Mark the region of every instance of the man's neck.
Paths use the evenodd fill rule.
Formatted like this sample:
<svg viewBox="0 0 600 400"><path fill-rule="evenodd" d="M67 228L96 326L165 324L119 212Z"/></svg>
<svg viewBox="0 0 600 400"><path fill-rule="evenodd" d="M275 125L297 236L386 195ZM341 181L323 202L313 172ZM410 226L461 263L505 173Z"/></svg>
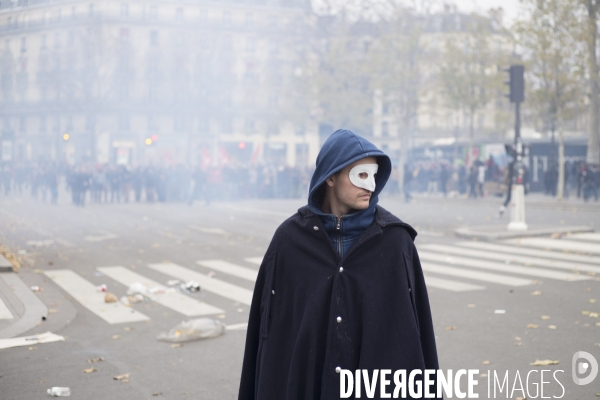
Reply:
<svg viewBox="0 0 600 400"><path fill-rule="evenodd" d="M323 212L329 214L333 214L339 218L349 213L352 209L345 205L340 203L335 197L326 195L323 201L321 208Z"/></svg>

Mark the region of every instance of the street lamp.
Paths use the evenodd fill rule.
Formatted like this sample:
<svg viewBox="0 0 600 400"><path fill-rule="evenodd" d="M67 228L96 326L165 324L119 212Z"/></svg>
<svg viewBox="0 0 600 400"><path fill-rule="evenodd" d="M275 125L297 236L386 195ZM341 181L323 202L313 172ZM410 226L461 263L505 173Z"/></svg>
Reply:
<svg viewBox="0 0 600 400"><path fill-rule="evenodd" d="M511 174L513 181L511 187L511 220L507 227L508 230L519 231L524 231L528 229L525 219L524 180L524 167L523 163L524 149L520 130L521 126L520 121L520 105L524 100L524 66L520 65L512 65L508 70L510 79L507 83L510 88L509 96L511 103L515 103L515 131L513 173Z"/></svg>

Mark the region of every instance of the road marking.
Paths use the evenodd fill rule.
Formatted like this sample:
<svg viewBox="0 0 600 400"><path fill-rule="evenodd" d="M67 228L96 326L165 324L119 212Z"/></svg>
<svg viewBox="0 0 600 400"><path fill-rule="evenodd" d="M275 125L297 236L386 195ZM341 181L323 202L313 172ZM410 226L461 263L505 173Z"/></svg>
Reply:
<svg viewBox="0 0 600 400"><path fill-rule="evenodd" d="M14 319L14 317L8 308L2 300L1 298L0 301L0 319Z"/></svg>
<svg viewBox="0 0 600 400"><path fill-rule="evenodd" d="M204 228L199 226L191 225L189 227L194 230L204 233L216 234L221 235L226 235L229 233L219 228Z"/></svg>
<svg viewBox="0 0 600 400"><path fill-rule="evenodd" d="M46 240L30 240L25 243L30 246L41 247L48 247L54 244L54 240L50 239Z"/></svg>
<svg viewBox="0 0 600 400"><path fill-rule="evenodd" d="M226 325L226 330L247 330L247 323L238 323L240 324L236 324Z"/></svg>
<svg viewBox="0 0 600 400"><path fill-rule="evenodd" d="M262 264L263 258L264 257L250 257L248 258L244 258L244 260L250 263L255 264L260 266Z"/></svg>
<svg viewBox="0 0 600 400"><path fill-rule="evenodd" d="M551 250L557 250L588 253L591 254L600 255L600 247L598 244L564 240L541 238L521 238L519 239L512 239L505 241L507 243L529 247L539 248Z"/></svg>
<svg viewBox="0 0 600 400"><path fill-rule="evenodd" d="M520 256L516 255L479 250L475 250L435 244L428 244L419 247L422 249L449 254L463 255L475 258L484 258L502 261L508 261L512 263L528 264L551 268L577 270L598 273L600 273L600 266L596 267L591 265L555 260L545 260L534 257Z"/></svg>
<svg viewBox="0 0 600 400"><path fill-rule="evenodd" d="M428 252L418 252L421 259L452 264L457 265L510 273L540 277L565 281L573 281L590 280L590 277L569 273L550 271L544 269L531 267L517 266L467 258L466 257L450 256Z"/></svg>
<svg viewBox="0 0 600 400"><path fill-rule="evenodd" d="M113 303L104 303L105 293L98 292L95 285L83 278L73 271L65 269L44 271L44 273L71 296L89 310L110 324L114 324L149 320L150 318L130 307L128 307L119 302Z"/></svg>
<svg viewBox="0 0 600 400"><path fill-rule="evenodd" d="M240 266L221 260L202 260L197 262L197 264L202 266L216 270L224 273L242 278L250 281L255 282L259 271L249 268Z"/></svg>
<svg viewBox="0 0 600 400"><path fill-rule="evenodd" d="M63 238L56 238L56 242L66 247L74 247L74 244L71 242Z"/></svg>
<svg viewBox="0 0 600 400"><path fill-rule="evenodd" d="M528 255L538 257L569 261L574 261L593 264L600 265L600 258L586 255L561 253L521 247L499 244L495 244L479 242L459 242L458 246L494 251L515 254Z"/></svg>
<svg viewBox="0 0 600 400"><path fill-rule="evenodd" d="M563 236L561 239L573 240L594 241L600 241L600 233L578 233L580 234L575 234Z"/></svg>
<svg viewBox="0 0 600 400"><path fill-rule="evenodd" d="M444 279L443 278L433 277L429 275L425 275L425 282L427 287L434 287L455 292L459 292L485 289L484 286L475 285L467 283Z"/></svg>
<svg viewBox="0 0 600 400"><path fill-rule="evenodd" d="M510 286L525 286L535 283L531 280L484 272L468 270L460 268L444 266L427 262L422 265L423 270L429 272L466 278L476 280L495 283L498 284Z"/></svg>
<svg viewBox="0 0 600 400"><path fill-rule="evenodd" d="M110 233L107 234L95 236L86 236L83 238L87 241L94 242L99 242L112 239L118 238L118 236L114 234Z"/></svg>
<svg viewBox="0 0 600 400"><path fill-rule="evenodd" d="M237 211L241 211L245 213L249 212L254 213L283 217L287 218L294 214L294 212L288 213L268 210L248 207L233 206L227 205L219 205L215 204L215 206L228 209Z"/></svg>
<svg viewBox="0 0 600 400"><path fill-rule="evenodd" d="M184 281L193 280L199 283L202 289L214 293L218 295L247 305L251 305L253 292L252 291L215 278L211 278L206 275L173 263L164 263L160 264L149 264L150 268L162 273Z"/></svg>
<svg viewBox="0 0 600 400"><path fill-rule="evenodd" d="M223 310L192 298L183 294L178 292L172 293L155 294L151 299L162 305L182 314L188 316L196 316L225 313ZM165 286L159 283L145 277L122 266L116 266L112 267L101 267L96 269L114 280L128 287L137 282L141 283L148 288Z"/></svg>

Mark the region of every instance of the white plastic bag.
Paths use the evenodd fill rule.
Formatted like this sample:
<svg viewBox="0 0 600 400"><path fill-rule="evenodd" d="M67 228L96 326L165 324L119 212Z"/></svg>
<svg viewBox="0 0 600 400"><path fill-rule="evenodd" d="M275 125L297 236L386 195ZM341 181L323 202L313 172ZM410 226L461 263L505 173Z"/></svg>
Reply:
<svg viewBox="0 0 600 400"><path fill-rule="evenodd" d="M220 321L207 318L199 318L182 322L167 332L162 333L156 338L159 340L176 343L209 338L214 338L223 334L225 330L225 326Z"/></svg>

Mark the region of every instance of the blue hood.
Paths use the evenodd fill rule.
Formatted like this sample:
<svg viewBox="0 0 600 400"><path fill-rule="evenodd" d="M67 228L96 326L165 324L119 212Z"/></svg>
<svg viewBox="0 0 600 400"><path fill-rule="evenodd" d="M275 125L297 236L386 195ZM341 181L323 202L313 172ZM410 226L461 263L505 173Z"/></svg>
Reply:
<svg viewBox="0 0 600 400"><path fill-rule="evenodd" d="M340 241L340 232L336 231L337 223L336 215L323 213L321 209L325 189L323 185L328 177L356 161L369 156L376 156L379 167L376 178L376 186L367 209L352 212L341 219L341 252L340 257L344 255L354 241L373 221L378 200L378 195L383 189L390 176L392 167L390 158L369 141L351 131L341 129L334 132L324 143L317 157L316 168L311 180L308 198L308 207L316 214L320 216L335 248L337 248Z"/></svg>

